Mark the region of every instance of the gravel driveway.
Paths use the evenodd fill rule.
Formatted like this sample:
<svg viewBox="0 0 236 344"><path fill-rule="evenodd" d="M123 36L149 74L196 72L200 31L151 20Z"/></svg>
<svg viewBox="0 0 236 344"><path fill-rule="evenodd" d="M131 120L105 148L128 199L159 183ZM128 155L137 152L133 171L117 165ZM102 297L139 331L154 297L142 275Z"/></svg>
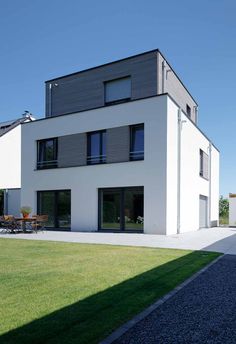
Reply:
<svg viewBox="0 0 236 344"><path fill-rule="evenodd" d="M181 344L202 343L236 344L236 255L226 255L218 261L174 296L117 340L113 343L120 344Z"/></svg>

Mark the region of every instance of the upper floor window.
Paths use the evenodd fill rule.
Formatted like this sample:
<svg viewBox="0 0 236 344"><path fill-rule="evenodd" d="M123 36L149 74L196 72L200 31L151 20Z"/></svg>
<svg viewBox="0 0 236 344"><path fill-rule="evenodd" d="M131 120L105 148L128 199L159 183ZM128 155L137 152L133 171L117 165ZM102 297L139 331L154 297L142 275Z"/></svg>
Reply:
<svg viewBox="0 0 236 344"><path fill-rule="evenodd" d="M191 117L191 108L187 103L186 105L186 112L189 117Z"/></svg>
<svg viewBox="0 0 236 344"><path fill-rule="evenodd" d="M57 167L57 138L49 138L51 139L46 139L37 141L37 169L40 169L53 168Z"/></svg>
<svg viewBox="0 0 236 344"><path fill-rule="evenodd" d="M104 87L105 85L105 104L110 104L128 100L131 98L131 77L126 77L114 80L105 82Z"/></svg>
<svg viewBox="0 0 236 344"><path fill-rule="evenodd" d="M208 177L208 156L204 151L200 149L200 173L199 171L200 176L206 179L208 179L209 175Z"/></svg>
<svg viewBox="0 0 236 344"><path fill-rule="evenodd" d="M143 160L144 158L144 124L137 124L139 125L134 125L130 127L130 160Z"/></svg>
<svg viewBox="0 0 236 344"><path fill-rule="evenodd" d="M87 134L87 164L96 164L105 163L106 161L106 132L107 131L103 130L101 131L91 132Z"/></svg>

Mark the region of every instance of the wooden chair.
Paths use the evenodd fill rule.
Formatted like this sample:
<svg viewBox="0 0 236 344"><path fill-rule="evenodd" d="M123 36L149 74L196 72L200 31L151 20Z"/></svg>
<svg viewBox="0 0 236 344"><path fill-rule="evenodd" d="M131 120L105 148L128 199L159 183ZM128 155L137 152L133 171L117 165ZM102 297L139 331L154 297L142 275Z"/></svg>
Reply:
<svg viewBox="0 0 236 344"><path fill-rule="evenodd" d="M32 230L36 232L45 230L45 225L48 221L48 215L33 215L34 218L35 216L35 222L34 222L31 224L32 228Z"/></svg>
<svg viewBox="0 0 236 344"><path fill-rule="evenodd" d="M17 222L14 216L12 215L3 215L3 219L4 221L2 223L5 230L10 233L14 233L19 230L19 227Z"/></svg>

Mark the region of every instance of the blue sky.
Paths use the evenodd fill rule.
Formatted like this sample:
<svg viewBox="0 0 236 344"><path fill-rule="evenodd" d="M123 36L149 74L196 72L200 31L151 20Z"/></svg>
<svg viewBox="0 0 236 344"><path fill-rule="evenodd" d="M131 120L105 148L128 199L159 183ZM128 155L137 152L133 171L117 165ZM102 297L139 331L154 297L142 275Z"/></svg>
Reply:
<svg viewBox="0 0 236 344"><path fill-rule="evenodd" d="M199 126L213 141L221 152L221 181L220 190L225 196L230 192L236 192L236 70L236 0L192 0L167 1L151 0L87 1L73 0L33 0L0 1L0 35L1 39L0 58L0 121L17 117L27 109L38 117L44 117L44 81L52 78L156 48L160 49L199 104Z"/></svg>

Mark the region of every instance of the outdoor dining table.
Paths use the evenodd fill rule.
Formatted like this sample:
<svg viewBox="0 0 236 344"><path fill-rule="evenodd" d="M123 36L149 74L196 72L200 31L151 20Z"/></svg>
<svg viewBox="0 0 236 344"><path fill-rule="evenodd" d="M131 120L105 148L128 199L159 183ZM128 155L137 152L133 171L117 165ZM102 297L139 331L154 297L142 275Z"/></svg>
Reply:
<svg viewBox="0 0 236 344"><path fill-rule="evenodd" d="M15 218L15 219L17 222L21 222L21 227L23 232L26 232L26 223L32 223L36 221L36 217L30 217L26 218L20 217L19 218Z"/></svg>

